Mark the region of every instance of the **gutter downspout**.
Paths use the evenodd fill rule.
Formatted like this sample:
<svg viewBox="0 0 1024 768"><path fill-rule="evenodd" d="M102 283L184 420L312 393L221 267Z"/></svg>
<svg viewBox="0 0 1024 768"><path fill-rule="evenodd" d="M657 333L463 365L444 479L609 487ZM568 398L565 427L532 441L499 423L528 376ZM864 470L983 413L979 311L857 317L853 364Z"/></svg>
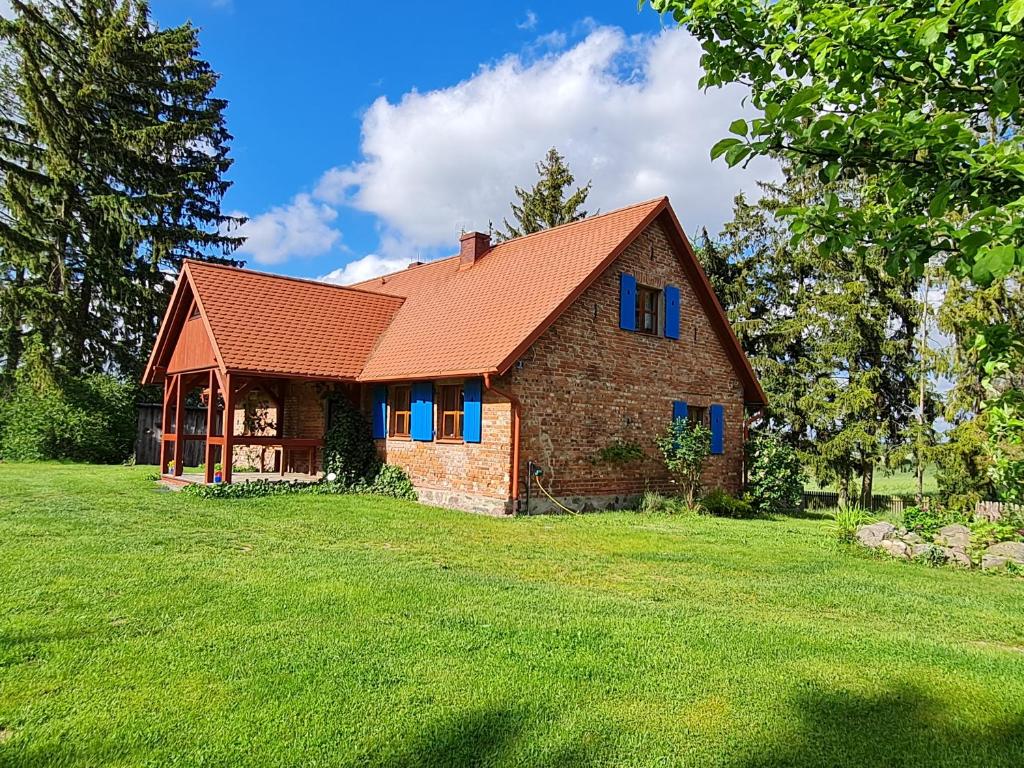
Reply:
<svg viewBox="0 0 1024 768"><path fill-rule="evenodd" d="M483 376L485 389L505 398L510 402L512 415L511 437L512 441L512 447L510 481L510 493L513 504L513 515L517 512L516 505L518 505L519 491L519 480L518 469L520 458L521 401L513 394L502 391L492 386L490 374L486 372Z"/></svg>

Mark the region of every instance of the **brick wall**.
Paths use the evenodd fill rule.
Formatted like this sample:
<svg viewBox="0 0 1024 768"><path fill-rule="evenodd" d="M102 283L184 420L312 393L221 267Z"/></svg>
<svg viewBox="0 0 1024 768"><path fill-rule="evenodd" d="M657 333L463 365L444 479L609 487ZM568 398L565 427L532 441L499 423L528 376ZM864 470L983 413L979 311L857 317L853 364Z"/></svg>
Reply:
<svg viewBox="0 0 1024 768"><path fill-rule="evenodd" d="M520 477L525 477L525 461L533 458L544 470L542 481L555 496L567 498L582 497L597 506L613 505L647 489L665 491L673 490L654 441L672 419L672 401L685 400L691 407L722 403L725 415L725 454L710 457L703 476L704 485L736 492L741 486L744 403L742 385L684 273L662 224L654 222L578 300L543 334L506 376L494 384L518 395L523 405ZM681 288L681 338L677 341L619 329L619 275L624 271L636 275L638 283L662 289L668 283ZM645 459L625 467L600 461L598 453L615 439L636 443L644 449Z"/></svg>
<svg viewBox="0 0 1024 768"><path fill-rule="evenodd" d="M325 402L321 392L323 386L314 382L292 381L281 381L284 410L283 436L322 439L325 433L326 419ZM253 446L235 446L233 450L234 466L239 467L260 467L261 457L267 472L273 469L273 449ZM291 456L291 471L306 473L309 469L307 458L303 451L294 451ZM240 403L234 414L235 434L242 434L245 415ZM317 449L315 461L318 469L322 467L322 449ZM277 418L276 408L270 407L271 417L275 422Z"/></svg>
<svg viewBox="0 0 1024 768"><path fill-rule="evenodd" d="M480 443L421 442L391 437L377 441L379 452L383 460L402 467L409 475L423 502L489 513L503 512L509 494L511 449L511 409L509 401L490 391L484 391L482 402L482 439ZM369 411L368 397L371 387L365 387L364 404Z"/></svg>

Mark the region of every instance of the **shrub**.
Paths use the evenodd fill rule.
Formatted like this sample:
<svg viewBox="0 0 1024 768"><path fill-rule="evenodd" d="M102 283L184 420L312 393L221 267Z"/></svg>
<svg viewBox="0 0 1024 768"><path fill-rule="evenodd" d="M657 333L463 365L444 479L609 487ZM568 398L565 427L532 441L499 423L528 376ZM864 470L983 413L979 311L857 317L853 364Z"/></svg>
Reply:
<svg viewBox="0 0 1024 768"><path fill-rule="evenodd" d="M642 513L672 513L676 511L678 503L673 499L652 491L645 491L641 497L638 506L638 511Z"/></svg>
<svg viewBox="0 0 1024 768"><path fill-rule="evenodd" d="M993 544L1005 541L1018 541L1022 539L1021 531L1011 522L1007 520L1001 520L992 522L981 520L970 523L971 533L971 546L983 549Z"/></svg>
<svg viewBox="0 0 1024 768"><path fill-rule="evenodd" d="M368 492L378 495L415 501L417 497L413 484L405 471L399 466L386 464L382 464Z"/></svg>
<svg viewBox="0 0 1024 768"><path fill-rule="evenodd" d="M699 504L699 508L702 513L718 517L739 518L752 518L756 516L756 512L751 504L744 500L734 497L722 490L716 489L703 496Z"/></svg>
<svg viewBox="0 0 1024 768"><path fill-rule="evenodd" d="M342 393L335 393L328 396L331 423L325 434L324 443L324 474L335 473L337 482L347 488L360 483L371 484L377 476L381 465L367 420L361 412Z"/></svg>
<svg viewBox="0 0 1024 768"><path fill-rule="evenodd" d="M39 372L32 373L21 371L13 387L0 402L0 458L11 461L68 460L96 463L119 463L128 459L132 451L136 428L136 386L105 374L96 374L80 377Z"/></svg>
<svg viewBox="0 0 1024 768"><path fill-rule="evenodd" d="M947 560L946 555L942 548L935 546L930 546L915 557L915 560L933 567L940 567L946 564Z"/></svg>
<svg viewBox="0 0 1024 768"><path fill-rule="evenodd" d="M699 487L700 475L705 461L710 454L711 431L701 424L691 424L687 419L677 418L670 423L664 434L657 439L657 444L664 457L665 464L669 472L680 486L686 505L692 508Z"/></svg>
<svg viewBox="0 0 1024 768"><path fill-rule="evenodd" d="M938 510L937 505L933 504L926 508L912 506L905 509L902 515L903 526L909 529L932 537L947 521L948 515L941 514Z"/></svg>
<svg viewBox="0 0 1024 768"><path fill-rule="evenodd" d="M418 497L405 471L398 466L382 464L377 474L371 482L362 481L350 485L325 480L284 482L262 479L238 483L205 485L193 484L182 487L182 493L201 498L251 498L297 494L320 495L336 495L352 493L363 493L415 501Z"/></svg>
<svg viewBox="0 0 1024 768"><path fill-rule="evenodd" d="M855 540L855 535L858 528L875 522L875 518L868 513L868 511L858 506L850 506L839 510L835 513L834 522L831 528L833 533L840 542L851 543Z"/></svg>
<svg viewBox="0 0 1024 768"><path fill-rule="evenodd" d="M748 444L749 467L747 497L756 512L763 515L791 513L799 509L802 499L805 476L803 467L794 449L782 441L777 434L763 433L753 438Z"/></svg>

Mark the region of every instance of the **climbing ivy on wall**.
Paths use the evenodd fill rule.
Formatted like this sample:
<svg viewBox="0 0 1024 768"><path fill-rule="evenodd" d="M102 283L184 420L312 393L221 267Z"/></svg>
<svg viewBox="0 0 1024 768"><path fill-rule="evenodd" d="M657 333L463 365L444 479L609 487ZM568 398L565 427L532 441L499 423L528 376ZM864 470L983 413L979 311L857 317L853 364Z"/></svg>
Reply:
<svg viewBox="0 0 1024 768"><path fill-rule="evenodd" d="M330 392L326 397L330 417L324 440L324 474L335 473L337 483L346 486L372 482L380 469L381 462L378 456L367 419L342 392Z"/></svg>

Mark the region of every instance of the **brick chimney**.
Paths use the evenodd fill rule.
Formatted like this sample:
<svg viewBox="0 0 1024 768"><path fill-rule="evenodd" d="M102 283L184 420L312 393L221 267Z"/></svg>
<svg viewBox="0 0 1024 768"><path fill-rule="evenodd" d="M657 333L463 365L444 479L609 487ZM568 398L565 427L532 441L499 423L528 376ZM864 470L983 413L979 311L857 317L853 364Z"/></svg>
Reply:
<svg viewBox="0 0 1024 768"><path fill-rule="evenodd" d="M491 248L490 235L474 231L463 233L460 238L460 269L469 268L482 256Z"/></svg>

